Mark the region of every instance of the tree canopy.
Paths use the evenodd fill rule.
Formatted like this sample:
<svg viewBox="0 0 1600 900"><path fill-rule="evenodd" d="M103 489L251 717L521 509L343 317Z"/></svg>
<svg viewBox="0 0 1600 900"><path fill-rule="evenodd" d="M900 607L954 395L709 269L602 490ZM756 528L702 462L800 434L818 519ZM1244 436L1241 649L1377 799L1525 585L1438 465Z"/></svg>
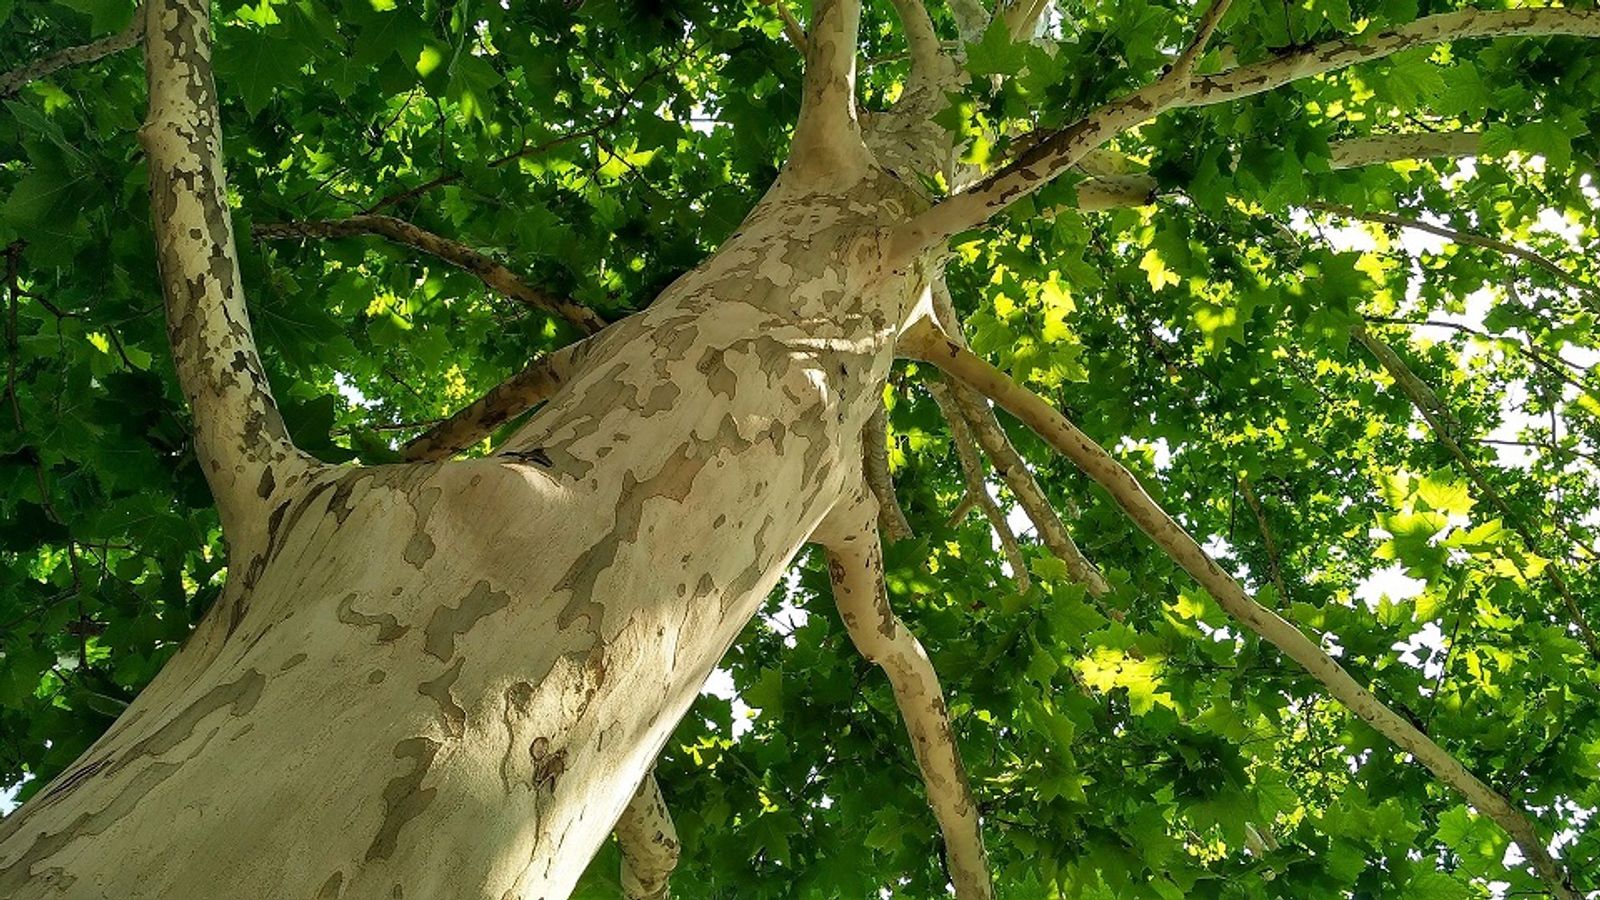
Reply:
<svg viewBox="0 0 1600 900"><path fill-rule="evenodd" d="M1470 7L1436 0L1236 0L1196 64L1197 84L1227 100L1178 106L1132 128L993 222L957 222L947 283L973 351L1052 402L1117 458L1263 604L1309 633L1366 688L1531 816L1579 889L1600 889L1600 646L1589 626L1600 613L1600 216L1600 45L1592 37L1523 35L1432 41L1365 61L1389 29ZM267 0L217 8L215 59L241 266L263 359L294 442L325 461L380 463L528 363L646 305L734 231L783 163L800 102L806 7L714 0L487 3L390 0ZM995 435L970 435L934 367L908 360L886 385L888 465L911 532L886 548L889 593L937 667L981 813L999 897L1477 897L1542 891L1507 834L1324 693L1321 683L1245 629L1129 521L1112 497L1012 417L1000 421L1099 579L1057 553L1025 484L983 459ZM0 84L0 285L7 364L0 414L0 780L26 797L78 757L173 653L227 577L218 518L199 468L167 346L138 131L146 97L136 50ZM726 690L700 698L656 768L685 848L673 890L681 897L942 897L949 874L887 683L855 654L831 604L821 553L807 556L724 661ZM969 76L935 111L984 185L1094 108L1157 81L1188 43L1205 6L1137 0L1007 4L986 26L967 0L927 8ZM0 0L0 69L129 31L136 10L127 0ZM869 120L906 89L911 54L892 4L864 7L857 103ZM1311 57L1332 45L1355 63L1257 91L1216 72ZM593 864L579 897L617 897L614 849Z"/></svg>

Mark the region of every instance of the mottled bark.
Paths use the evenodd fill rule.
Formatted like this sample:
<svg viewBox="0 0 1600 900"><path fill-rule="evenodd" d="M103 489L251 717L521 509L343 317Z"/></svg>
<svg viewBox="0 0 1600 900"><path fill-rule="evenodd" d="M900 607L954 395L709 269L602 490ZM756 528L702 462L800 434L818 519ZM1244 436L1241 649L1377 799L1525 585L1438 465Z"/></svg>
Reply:
<svg viewBox="0 0 1600 900"><path fill-rule="evenodd" d="M889 541L900 541L913 536L913 532L899 503L888 458L887 414L881 404L869 419L864 436L865 447L863 456L864 478L879 502L879 524L883 534Z"/></svg>
<svg viewBox="0 0 1600 900"><path fill-rule="evenodd" d="M0 838L0 896L197 897L223 884L238 897L564 897L621 814L658 751L720 657L860 469L862 429L880 401L896 335L919 304L918 268L885 269L880 227L913 214L922 200L877 168L857 136L818 131L807 145L833 167L794 162L722 249L637 315L607 330L523 429L487 459L374 467L308 468L258 494L250 516L225 518L246 540L223 597L182 652L82 760L6 820ZM174 346L194 403L220 500L248 475L283 471L278 431L240 424L267 419L272 407L247 337L222 207L213 100L204 70L205 8L187 0L151 12L171 53L152 53L153 108L152 155L159 218L192 215L208 247L197 256L210 266L182 280L196 253L163 249L163 273L179 291ZM219 186L205 195L173 188L163 151L180 160L187 183ZM840 26L813 45L813 57L836 61L849 30ZM165 112L162 79L171 71L190 108ZM838 92L849 76L834 74L818 90ZM202 169L181 154L198 147L206 155ZM821 20L854 16L824 4ZM221 359L207 341L233 341Z"/></svg>
<svg viewBox="0 0 1600 900"><path fill-rule="evenodd" d="M1597 14L1563 10L1445 13L1396 30L1194 79L1190 70L1225 5L1215 3L1165 78L1029 145L1017 160L930 210L926 178L966 186L950 136L929 120L962 74L913 0L899 2L918 64L896 107L859 121L854 86L859 0L818 0L804 42L807 74L790 158L762 201L723 247L639 313L570 351L553 354L407 449L411 463L373 467L322 467L298 452L285 434L248 329L226 204L204 0L152 0L147 20L151 108L145 132L160 264L178 375L195 417L197 451L218 502L232 555L226 590L184 649L77 763L0 826L0 896L120 898L209 896L355 898L564 898L614 824L622 828L630 892L660 897L677 849L647 770L707 676L809 538L826 544L839 608L859 649L888 673L909 729L961 897L990 896L979 821L931 665L888 607L861 445L907 323L929 316L945 240L1079 164L1103 178L1136 178L1090 153L1113 134L1177 104L1222 100L1429 41L1500 34L1589 33ZM1508 829L1557 895L1572 897L1527 817L1373 698L1303 635L1249 599L1101 448L958 345L926 340L906 346L985 391L1083 465L1217 600L1322 679L1340 699ZM450 260L517 296L497 262L398 220L367 215L356 226L316 225L315 233L379 232ZM440 461L537 401L545 404L489 458ZM986 402L962 410L991 456L1005 458ZM980 33L989 13L968 0L952 5L963 34ZM1007 480L1022 499L1031 481L1018 457ZM594 328L583 312L520 297Z"/></svg>
<svg viewBox="0 0 1600 900"><path fill-rule="evenodd" d="M257 353L240 280L222 165L220 125L211 65L209 6L196 1L150 2L145 5L149 111L139 136L148 158L152 215L167 324L181 385L193 415L196 449L234 551L254 549L266 532L265 514L303 476L311 461L292 447Z"/></svg>
<svg viewBox="0 0 1600 900"><path fill-rule="evenodd" d="M681 849L676 830L653 773L642 782L622 814L615 831L622 857L621 882L625 900L670 900L669 879L677 864Z"/></svg>
<svg viewBox="0 0 1600 900"><path fill-rule="evenodd" d="M991 900L994 894L982 837L981 817L959 753L938 677L923 647L891 609L883 576L883 564L874 498L863 485L844 498L813 537L826 549L833 596L852 643L863 656L887 675L921 773L928 800L943 834L949 874L957 900Z"/></svg>

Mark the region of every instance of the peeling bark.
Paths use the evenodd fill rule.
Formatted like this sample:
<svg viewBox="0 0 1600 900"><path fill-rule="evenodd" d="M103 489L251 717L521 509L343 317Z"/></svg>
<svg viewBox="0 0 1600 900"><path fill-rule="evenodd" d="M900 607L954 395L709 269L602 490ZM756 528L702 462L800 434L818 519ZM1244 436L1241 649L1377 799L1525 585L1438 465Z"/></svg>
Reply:
<svg viewBox="0 0 1600 900"><path fill-rule="evenodd" d="M879 506L879 525L884 535L891 541L900 541L913 536L913 531L898 501L887 453L887 415L881 404L869 419L864 436L865 448L863 464L866 481L877 499Z"/></svg>
<svg viewBox="0 0 1600 900"><path fill-rule="evenodd" d="M621 878L625 900L670 900L668 881L678 861L681 849L675 828L653 773L642 782L625 809L616 827L616 836L623 860Z"/></svg>
<svg viewBox="0 0 1600 900"><path fill-rule="evenodd" d="M921 644L892 611L883 580L883 565L874 499L861 487L824 521L815 538L826 550L834 599L852 642L863 657L883 670L889 680L921 772L926 792L944 839L949 871L957 900L990 900L994 895L983 844L980 814L962 763L937 675Z"/></svg>
<svg viewBox="0 0 1600 900"><path fill-rule="evenodd" d="M262 538L265 513L310 469L311 461L292 446L256 351L239 274L231 219L226 202L215 84L211 74L209 5L191 0L151 1L144 6L150 111L139 136L148 157L152 213L168 330L180 381L194 417L197 453L236 552Z"/></svg>
<svg viewBox="0 0 1600 900"><path fill-rule="evenodd" d="M68 881L117 898L203 896L221 882L241 896L390 897L399 885L411 896L564 897L625 809L655 756L713 667L860 468L862 431L880 399L896 336L920 304L919 268L883 265L882 223L905 220L924 201L870 162L859 137L819 134L814 153L863 163L818 180L796 161L719 252L582 351L538 413L490 458L376 467L308 468L257 496L251 517L224 520L250 537L224 595L187 646L84 758L6 822L0 840L0 895L46 897ZM193 392L207 459L239 454L218 493L280 468L291 447L267 427L243 428L272 410L244 323L218 187L212 207L158 179L158 223L163 200L216 230L204 260L227 276L211 309L181 292L175 318L203 326L179 334L174 349ZM194 173L193 147L208 153L206 173L220 187L209 84L184 73L171 81L193 105L153 116L152 143L209 122L210 139L156 145ZM204 7L158 6L170 55L204 60ZM851 29L841 26L812 52L834 62ZM216 336L243 365L231 371L205 342ZM666 535L727 533L731 539L685 544ZM168 58L151 54L158 98ZM441 456L452 440L416 454ZM849 80L818 79L831 92ZM638 862L641 885L654 864Z"/></svg>
<svg viewBox="0 0 1600 900"><path fill-rule="evenodd" d="M862 483L862 456L883 496L882 385L899 342L980 390L953 383L952 423L966 421L1042 534L1094 594L1104 592L981 395L993 396L1104 483L1130 515L1230 610L1322 679L1331 692L1507 829L1559 897L1574 897L1527 817L1365 691L1298 631L1248 598L1101 448L958 345L902 335L932 311L945 236L979 223L1074 165L1097 174L1083 195L1111 203L1141 179L1093 149L1114 134L1174 105L1227 99L1429 41L1499 34L1592 33L1597 14L1558 9L1447 13L1357 42L1339 42L1199 79L1190 72L1227 4L1214 3L1165 78L1033 143L1011 164L934 206L921 184L936 175L959 188L974 180L931 115L962 76L917 0L897 0L916 65L896 106L861 121L854 96L859 0L818 0L805 38L806 74L791 156L763 199L721 249L636 315L535 363L407 448L405 465L321 467L292 446L270 395L246 317L225 197L206 2L151 0L147 14L150 117L144 131L163 286L178 374L196 420L196 441L233 553L227 589L183 650L85 756L0 826L0 896L199 897L223 884L240 897L564 898L615 823L631 897L663 897L678 847L648 768L710 672L809 538L827 546L835 596L854 643L891 678L948 851L952 879L962 900L991 897L979 817L929 659L887 604L874 499ZM268 227L262 235L380 233L460 265L509 295L597 331L593 312L539 293L485 255L396 219L369 215L343 222ZM489 458L444 461L535 403L545 404ZM972 0L951 5L963 35L979 35L990 15ZM1460 147L1369 139L1365 157ZM1044 6L1030 0L1009 7L1023 23ZM407 199L454 176L395 195Z"/></svg>

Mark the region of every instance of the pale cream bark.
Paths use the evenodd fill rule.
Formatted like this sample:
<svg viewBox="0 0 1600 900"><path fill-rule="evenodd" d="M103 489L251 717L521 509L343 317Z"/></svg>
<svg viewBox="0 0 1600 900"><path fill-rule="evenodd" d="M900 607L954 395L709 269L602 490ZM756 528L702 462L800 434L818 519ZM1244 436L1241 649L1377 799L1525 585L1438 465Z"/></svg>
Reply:
<svg viewBox="0 0 1600 900"><path fill-rule="evenodd" d="M805 148L725 246L639 314L602 333L545 407L494 458L365 468L313 466L266 425L272 406L252 354L227 235L206 48L206 5L176 0L151 10L152 138L178 137L151 150L168 292L195 323L174 335L209 466L236 554L228 594L177 659L81 761L6 822L0 840L0 896L204 897L222 883L238 896L564 897L617 820L653 758L715 664L845 487L859 479L862 429L876 407L896 336L920 298L913 272L884 269L880 223L904 220L922 201L872 165L851 116L807 109L796 141ZM811 44L814 63L845 54L856 13L847 3L823 4ZM161 164L195 167L183 129L211 122L199 193L173 190ZM806 103L851 95L849 72L816 81ZM198 249L182 244L190 219L211 241ZM224 379L217 356L243 363Z"/></svg>

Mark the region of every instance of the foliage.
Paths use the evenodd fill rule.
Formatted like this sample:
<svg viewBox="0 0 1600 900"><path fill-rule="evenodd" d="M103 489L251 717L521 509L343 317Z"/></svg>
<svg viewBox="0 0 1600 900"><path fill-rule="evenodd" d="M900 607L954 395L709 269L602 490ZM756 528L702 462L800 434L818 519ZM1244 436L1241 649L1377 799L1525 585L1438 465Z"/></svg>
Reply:
<svg viewBox="0 0 1600 900"><path fill-rule="evenodd" d="M1585 615L1599 618L1600 383L1592 372L1600 295L1499 251L1349 226L1308 207L1403 210L1540 251L1581 282L1600 284L1595 160L1600 153L1600 53L1576 38L1460 42L1390 58L1229 104L1165 115L1116 143L1168 193L1158 206L1104 213L1016 214L965 241L949 276L975 348L1057 403L1119 457L1264 600L1322 639L1360 680L1541 821L1581 885L1600 886L1600 834L1588 824L1600 797L1600 667L1577 639L1546 570L1561 565ZM1237 629L1098 492L1018 427L1011 432L1114 591L1096 603L1031 541L1032 588L1017 592L982 518L946 523L963 487L945 425L907 365L890 382L892 464L917 537L889 548L890 592L942 673L1004 898L1471 897L1536 889L1497 831L1321 694L1310 677ZM219 11L216 54L236 225L345 216L375 207L490 252L536 283L616 317L642 306L728 236L778 170L797 109L801 67L771 6L726 0L486 3L397 0L263 0ZM140 59L127 53L32 84L0 110L0 237L7 363L0 429L0 781L34 791L85 749L170 656L225 578L219 534L167 356L136 134L144 100ZM945 883L937 837L884 679L852 652L811 558L724 661L739 702L704 696L670 743L659 772L686 847L673 890L682 897L938 897ZM394 443L477 396L539 351L574 339L569 327L487 293L472 277L373 238L264 245L239 246L255 329L294 438L328 461L390 459ZM1002 159L1020 126L1055 126L1155 76L1193 19L1187 4L1092 0L1063 4L1053 52L991 30L966 50L971 82L939 120L969 138L969 162ZM1452 8L1439 0L1238 2L1220 36L1239 60ZM0 0L0 59L23 60L121 28L132 11L126 0ZM1349 334L1364 319L1449 403L1462 440L1505 504L1492 503ZM1482 129L1476 162L1422 161L1333 172L1329 144L1361 134ZM882 109L906 77L898 28L886 3L865 10L862 102ZM593 865L582 897L616 896L613 850ZM935 4L935 24L951 40L955 23Z"/></svg>

